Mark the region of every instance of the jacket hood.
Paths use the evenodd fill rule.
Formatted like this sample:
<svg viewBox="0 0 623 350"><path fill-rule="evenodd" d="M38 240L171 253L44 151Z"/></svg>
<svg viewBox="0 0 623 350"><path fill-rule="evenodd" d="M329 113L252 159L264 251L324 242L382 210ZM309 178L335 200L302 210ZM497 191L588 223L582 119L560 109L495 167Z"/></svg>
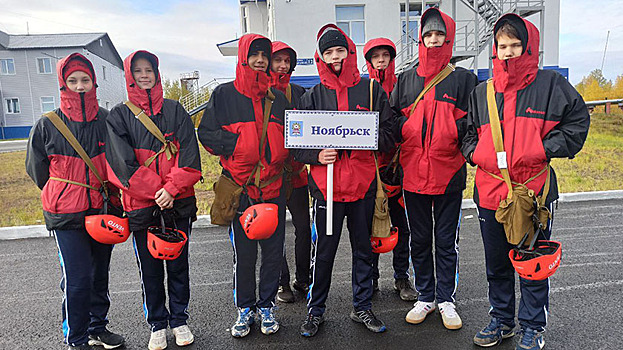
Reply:
<svg viewBox="0 0 623 350"><path fill-rule="evenodd" d="M234 85L237 91L253 100L260 100L266 95L270 82L270 61L265 72L254 71L248 64L248 56L251 43L256 40L267 40L272 52L272 45L269 39L259 34L246 34L239 39L238 60L236 68L236 76L234 81Z"/></svg>
<svg viewBox="0 0 623 350"><path fill-rule="evenodd" d="M425 11L421 18L421 23L425 23L428 17L436 13L439 14L444 22L446 29L446 38L444 43L439 47L432 47L428 48L424 45L422 29L425 26L420 26L418 50L419 50L419 65L417 69L417 74L425 78L434 76L450 63L450 59L452 58L452 51L455 38L455 30L456 24L452 18L436 8L430 8Z"/></svg>
<svg viewBox="0 0 623 350"><path fill-rule="evenodd" d="M73 53L62 59L57 64L57 72L60 89L60 108L63 114L73 121L91 121L95 119L99 109L96 92L97 88L96 77L95 71L91 62L86 57L79 53ZM69 89L63 77L63 71L68 62L75 59L82 60L91 69L93 83L93 87L90 91L83 93L74 92Z"/></svg>
<svg viewBox="0 0 623 350"><path fill-rule="evenodd" d="M508 22L517 28L519 33L523 33L527 32L527 37L525 47L522 54L518 57L505 60L498 60L496 40L494 40L493 47L493 79L496 92L519 90L530 84L536 77L539 65L539 31L532 23L515 14L506 14L497 21L494 27L494 36L503 23ZM520 26L525 26L525 29Z"/></svg>
<svg viewBox="0 0 623 350"><path fill-rule="evenodd" d="M315 58L321 83L331 89L338 90L354 86L361 80L357 65L356 47L353 41L340 29L334 24L327 24L318 31ZM318 46L318 42L321 36L329 29L334 29L340 31L346 38L348 45L348 56L343 60L341 70L339 75L336 74L330 66L322 60L322 54L319 50Z"/></svg>
<svg viewBox="0 0 623 350"><path fill-rule="evenodd" d="M291 65L288 73L277 73L270 70L271 80L270 86L274 87L283 92L285 92L288 84L289 84L291 76L294 70L296 65L297 55L295 51L288 45L283 42L279 41L273 41L272 44L272 51L273 57L276 52L284 50L290 55L290 61Z"/></svg>
<svg viewBox="0 0 623 350"><path fill-rule="evenodd" d="M384 38L375 38L377 39L372 39L367 42L364 47L364 55L370 78L380 82L385 92L387 93L388 97L393 89L397 79L395 75L395 65L396 49L394 44L390 39ZM388 48L391 57L387 68L383 70L375 69L372 64L371 61L372 50L378 47L384 47Z"/></svg>
<svg viewBox="0 0 623 350"><path fill-rule="evenodd" d="M140 50L132 53L124 59L124 68L126 84L126 88L128 93L128 99L133 103L145 111L149 115L156 115L161 112L163 101L163 89L161 81L161 76L159 72L159 61L156 55L144 50ZM136 55L141 56L151 62L156 75L156 83L151 89L143 90L137 85L132 72L131 65Z"/></svg>

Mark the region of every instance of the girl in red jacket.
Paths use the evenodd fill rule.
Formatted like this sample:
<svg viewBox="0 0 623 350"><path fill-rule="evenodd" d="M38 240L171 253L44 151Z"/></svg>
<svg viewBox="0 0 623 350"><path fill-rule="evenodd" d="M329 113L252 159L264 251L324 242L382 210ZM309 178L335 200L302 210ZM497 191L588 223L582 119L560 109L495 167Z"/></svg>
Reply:
<svg viewBox="0 0 623 350"><path fill-rule="evenodd" d="M160 225L159 215L164 215L169 219L167 225L176 227L190 236L197 209L193 186L201 177L199 150L193 123L186 111L177 101L164 99L157 57L146 51L138 51L129 55L124 61L124 68L129 101L153 121L168 142L166 152L162 142L151 133L126 104L119 104L113 108L107 121L108 132L107 155L110 181L123 189L123 204L129 218L142 285L145 317L151 328L149 350L163 349L167 347L166 328L171 327L178 346L190 345L195 339L187 325L190 291L187 242L178 259L166 261L166 270L169 305L167 310L164 284L165 268L163 260L152 257L147 246L147 227Z"/></svg>
<svg viewBox="0 0 623 350"><path fill-rule="evenodd" d="M124 338L107 330L107 315L110 303L108 296L109 266L113 246L96 242L85 230L85 216L101 214L103 206L102 186L84 161L45 114L37 122L31 130L27 148L26 171L40 189L46 228L54 233L58 248L62 271L61 288L63 292L63 327L64 340L70 349L91 349L91 345L102 345L111 350L124 344ZM104 145L106 138L106 120L108 111L98 106L96 92L97 86L92 63L80 53L74 53L59 61L57 67L60 90L61 106L53 112L60 117L91 159L103 180L106 180Z"/></svg>

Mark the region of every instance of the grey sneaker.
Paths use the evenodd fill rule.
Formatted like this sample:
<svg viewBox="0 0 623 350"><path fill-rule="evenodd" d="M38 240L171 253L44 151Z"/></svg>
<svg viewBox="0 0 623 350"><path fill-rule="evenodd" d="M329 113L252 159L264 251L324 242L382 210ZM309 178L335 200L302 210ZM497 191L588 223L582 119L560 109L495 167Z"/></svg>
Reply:
<svg viewBox="0 0 623 350"><path fill-rule="evenodd" d="M369 330L376 333L380 333L385 331L386 327L383 322L376 317L373 313L372 310L368 310L358 311L353 310L350 315L350 318L354 321L359 323L363 323L367 328Z"/></svg>
<svg viewBox="0 0 623 350"><path fill-rule="evenodd" d="M394 289L399 292L401 299L405 301L413 301L417 300L418 294L412 285L409 279L396 279L394 285Z"/></svg>
<svg viewBox="0 0 623 350"><path fill-rule="evenodd" d="M286 286L279 286L278 292L276 298L278 301L286 303L292 303L295 301L295 297L289 285L284 285Z"/></svg>
<svg viewBox="0 0 623 350"><path fill-rule="evenodd" d="M500 320L496 318L492 318L489 324L475 335L473 340L474 344L483 347L489 347L497 345L501 343L503 339L506 339L515 336L514 327L503 324Z"/></svg>

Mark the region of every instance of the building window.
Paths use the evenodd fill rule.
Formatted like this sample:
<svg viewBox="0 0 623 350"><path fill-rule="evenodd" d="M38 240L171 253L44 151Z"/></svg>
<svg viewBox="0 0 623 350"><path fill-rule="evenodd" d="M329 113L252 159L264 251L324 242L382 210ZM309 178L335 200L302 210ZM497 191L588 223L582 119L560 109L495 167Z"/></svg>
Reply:
<svg viewBox="0 0 623 350"><path fill-rule="evenodd" d="M103 80L107 80L107 73L106 66L102 66L102 76Z"/></svg>
<svg viewBox="0 0 623 350"><path fill-rule="evenodd" d="M10 58L12 59L0 59L0 64L1 68L0 69L0 73L4 75L13 75L15 74L15 70L14 59Z"/></svg>
<svg viewBox="0 0 623 350"><path fill-rule="evenodd" d="M51 58L37 58L38 73L41 74L52 74L52 65Z"/></svg>
<svg viewBox="0 0 623 350"><path fill-rule="evenodd" d="M364 6L336 6L336 24L343 31L353 40L355 44L362 45L365 43L365 29L364 10Z"/></svg>
<svg viewBox="0 0 623 350"><path fill-rule="evenodd" d="M242 29L243 34L245 34L249 33L249 26L248 22L249 20L248 7L245 6L241 7Z"/></svg>
<svg viewBox="0 0 623 350"><path fill-rule="evenodd" d="M54 97L41 97L41 107L42 113L46 113L54 110L55 108L55 104Z"/></svg>
<svg viewBox="0 0 623 350"><path fill-rule="evenodd" d="M5 98L6 112L9 114L16 114L20 113L20 108L19 99L17 98L7 98L6 100Z"/></svg>

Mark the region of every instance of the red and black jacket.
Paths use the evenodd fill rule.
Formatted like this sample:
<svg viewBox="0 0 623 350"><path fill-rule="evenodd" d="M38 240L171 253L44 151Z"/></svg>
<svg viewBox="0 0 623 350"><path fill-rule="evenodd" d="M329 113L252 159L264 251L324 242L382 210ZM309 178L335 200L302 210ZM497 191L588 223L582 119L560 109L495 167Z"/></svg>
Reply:
<svg viewBox="0 0 623 350"><path fill-rule="evenodd" d="M455 34L455 22L447 15L435 8L430 8L422 15L422 22L435 11L441 15L446 27L446 40L441 47L424 47L421 30L419 34L419 66L400 75L390 98L390 102L395 114L399 116L397 124L397 139L402 141L400 160L404 173L403 186L404 190L418 194L437 195L465 190L466 176L465 160L460 151L462 140L466 132L466 117L468 106L469 95L477 83L477 78L472 72L459 67L441 82L425 94L413 112L409 114L416 98L428 83L450 62Z"/></svg>
<svg viewBox="0 0 623 350"><path fill-rule="evenodd" d="M271 86L286 94L287 87L290 86L291 92L291 100L289 101L292 108L297 108L301 98L305 91L304 87L290 83L291 75L296 66L297 60L296 52L288 45L280 41L274 41L272 44L272 50L273 56L277 51L285 50L290 56L290 60L291 64L290 69L287 73L277 73L271 70ZM304 164L294 160L291 154L286 162L288 169L292 174L290 178L293 188L298 188L307 186L308 171Z"/></svg>
<svg viewBox="0 0 623 350"><path fill-rule="evenodd" d="M269 69L265 72L254 71L247 63L250 44L255 40L269 40L263 36L255 34L247 34L240 38L235 81L219 85L212 93L198 130L199 139L209 153L220 156L220 163L223 168L223 174L231 178L242 187L247 181L260 160L260 187L262 182L273 181L262 189L262 198L266 200L278 197L283 183L282 177L275 180L283 171L285 162L289 152L284 147L284 113L290 106L284 94L276 89L270 88L275 97L268 122L265 149L260 153L260 142L263 128L265 103L270 81ZM252 184L246 188L250 197L256 199L260 198L260 190Z"/></svg>
<svg viewBox="0 0 623 350"><path fill-rule="evenodd" d="M193 185L201 179L200 156L193 123L186 111L177 101L164 99L157 57L146 51L138 51L129 55L124 61L124 69L129 100L144 111L160 130L165 138L177 146L178 151L169 161L164 151L148 166L144 165L147 159L160 151L162 144L140 121L125 104L119 104L113 107L107 120L108 136L106 156L110 181L123 189L123 205L130 219L130 227L132 231L142 230L155 223L160 223L153 213L159 208L155 202L155 193L162 188L175 197L173 209L178 217L195 217L197 210ZM152 89L142 90L136 85L131 68L132 59L139 52L149 56L156 74L157 82Z"/></svg>
<svg viewBox="0 0 623 350"><path fill-rule="evenodd" d="M27 146L26 171L36 184L42 190L41 199L47 230L63 230L84 229L84 216L101 214L103 205L103 198L100 192L82 186L49 179L55 177L89 185L99 189L101 185L96 177L79 155L47 117L42 116L31 130ZM94 69L90 61L78 53L74 53L57 62L57 71L60 89L60 108L55 111L80 143L98 170L102 179L107 180L104 149L106 138L106 119L108 111L98 106L96 92L97 87ZM94 86L89 92L81 93L70 91L63 78L63 69L72 59L81 59L91 68Z"/></svg>
<svg viewBox="0 0 623 350"><path fill-rule="evenodd" d="M396 49L394 44L390 39L384 38L376 38L368 41L364 47L364 55L370 79L372 79L380 83L389 98L397 81L397 78L395 74L395 65ZM372 50L379 47L387 48L390 53L390 61L387 67L382 70L374 68L371 61ZM397 148L393 147L391 151L387 152L379 153L379 167L386 166L394 156Z"/></svg>
<svg viewBox="0 0 623 350"><path fill-rule="evenodd" d="M514 14L504 15L496 24L495 31L501 21L510 21L516 25L525 25L528 34L527 43L521 56L505 60L498 59L496 45L493 49L493 80L496 93L496 102L500 117L509 173L512 180L519 183L523 183L540 172L549 162L551 158L572 158L581 150L588 133L590 118L587 108L582 98L564 77L555 71L538 69L539 51L539 34L537 28L531 23ZM473 164L478 166L475 179L474 200L481 207L492 210L497 209L501 200L507 197L507 184L487 174L483 170L501 176L499 169L490 126L486 94L486 83L482 83L475 89L470 98L470 106L468 116L467 134L463 142L462 152L467 159L473 151L471 158ZM559 197L555 173L552 170L550 189L545 203L549 204ZM542 192L547 173L543 173L526 186L538 193Z"/></svg>
<svg viewBox="0 0 623 350"><path fill-rule="evenodd" d="M368 111L370 106L369 79L361 78L357 69L356 46L348 36L342 32L348 41L348 56L342 63L342 67L339 75L335 74L331 67L321 59L321 53L316 52L315 58L321 83L308 90L302 98L298 109L307 110L350 111ZM337 159L334 165L334 202L353 202L368 197L374 196L376 188L376 179L375 164L372 151L366 150L339 150ZM386 152L394 145L392 133L393 120L386 94L380 84L374 80L373 85L373 110L379 112L379 151ZM293 151L296 160L305 163L311 164L309 180L310 191L313 197L320 200L326 200L326 165L321 165L318 161L318 156L321 150L297 149ZM317 41L328 28L340 30L335 24L327 24L318 31Z"/></svg>

